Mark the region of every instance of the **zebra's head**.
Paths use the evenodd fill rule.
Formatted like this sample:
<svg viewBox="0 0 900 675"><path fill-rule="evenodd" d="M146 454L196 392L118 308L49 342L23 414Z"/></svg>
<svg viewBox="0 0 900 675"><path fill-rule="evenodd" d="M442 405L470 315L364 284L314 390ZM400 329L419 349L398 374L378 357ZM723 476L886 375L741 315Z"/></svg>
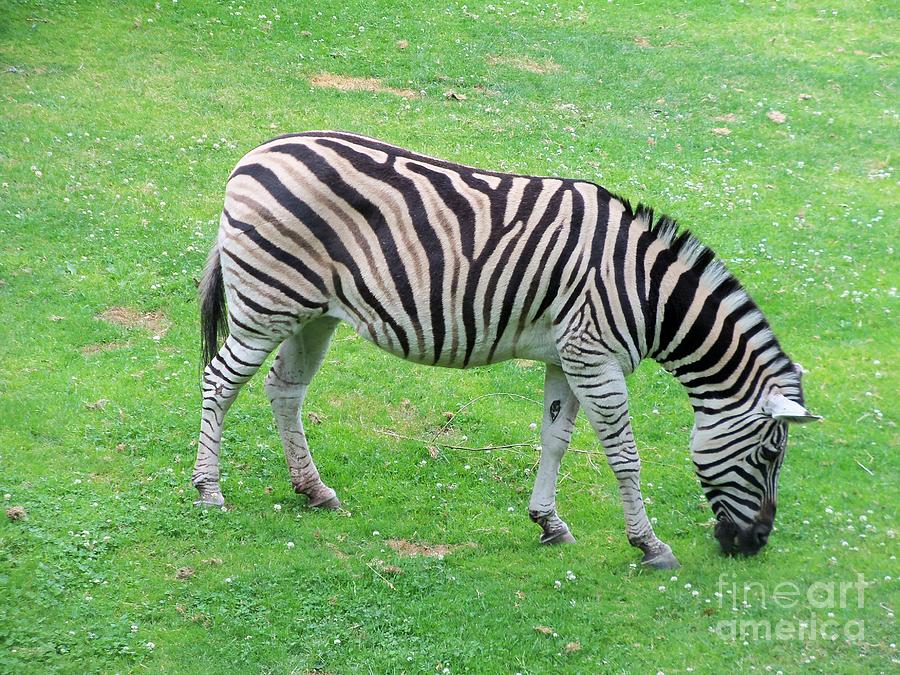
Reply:
<svg viewBox="0 0 900 675"><path fill-rule="evenodd" d="M775 519L778 476L785 455L789 425L822 419L811 413L801 404L773 388L764 398L762 404L749 413L726 420L698 419L691 436L692 456L701 485L716 517L715 536L726 554L742 553L748 555L756 554L767 542Z"/></svg>

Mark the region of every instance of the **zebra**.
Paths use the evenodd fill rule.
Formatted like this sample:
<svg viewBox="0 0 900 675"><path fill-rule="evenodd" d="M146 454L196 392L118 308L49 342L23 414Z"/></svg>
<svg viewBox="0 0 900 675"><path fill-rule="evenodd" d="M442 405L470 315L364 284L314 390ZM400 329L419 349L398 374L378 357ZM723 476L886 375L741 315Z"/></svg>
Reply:
<svg viewBox="0 0 900 675"><path fill-rule="evenodd" d="M766 543L774 523L778 475L785 456L788 424L821 419L805 409L800 370L783 351L761 312L715 254L671 219L630 203L590 181L495 172L443 161L354 133L313 131L277 137L245 154L229 177L217 240L210 252L199 287L203 357L201 430L192 483L199 492L198 505L223 506L218 463L223 420L239 391L276 347L278 352L264 384L283 446L293 490L308 497L309 507L339 509L337 493L321 479L308 447L301 415L304 399L340 321L379 347L411 362L464 369L517 357L546 363L539 466L529 504L529 517L541 527L540 543L555 544L576 541L556 509L556 480L579 410L583 410L601 443L619 487L628 541L643 552L642 564L663 569L679 566L671 548L657 537L646 512L640 485L640 461L631 428L625 379L644 357L656 360L685 386L696 417L689 441L695 470L716 520L715 535L725 553L756 554Z"/></svg>

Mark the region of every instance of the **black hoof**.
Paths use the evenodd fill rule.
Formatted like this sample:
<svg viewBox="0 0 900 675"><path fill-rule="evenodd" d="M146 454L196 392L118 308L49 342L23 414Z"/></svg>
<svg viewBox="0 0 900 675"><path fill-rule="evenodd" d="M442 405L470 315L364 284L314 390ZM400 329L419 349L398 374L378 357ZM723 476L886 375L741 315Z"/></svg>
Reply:
<svg viewBox="0 0 900 675"><path fill-rule="evenodd" d="M337 510L341 507L341 503L338 497L336 495L331 497L325 498L318 501L309 500L308 507L331 510Z"/></svg>
<svg viewBox="0 0 900 675"><path fill-rule="evenodd" d="M207 508L219 508L224 506L224 496L220 493L213 493L209 494L201 495L199 499L193 502L194 507Z"/></svg>
<svg viewBox="0 0 900 675"><path fill-rule="evenodd" d="M679 568L680 564L668 547L660 551L645 554L642 560L642 565L656 569L666 570Z"/></svg>
<svg viewBox="0 0 900 675"><path fill-rule="evenodd" d="M567 529L551 534L543 533L540 539L540 543L544 545L554 545L570 543L576 543L577 541L571 533Z"/></svg>

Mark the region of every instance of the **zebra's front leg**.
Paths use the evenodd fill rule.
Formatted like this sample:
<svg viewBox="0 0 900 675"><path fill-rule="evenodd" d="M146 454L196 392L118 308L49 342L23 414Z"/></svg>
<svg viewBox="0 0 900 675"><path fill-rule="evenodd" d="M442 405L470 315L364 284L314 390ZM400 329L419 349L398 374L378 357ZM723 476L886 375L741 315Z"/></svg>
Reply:
<svg viewBox="0 0 900 675"><path fill-rule="evenodd" d="M566 364L570 383L588 418L603 445L608 462L618 482L626 524L626 531L629 542L644 553L642 564L659 569L677 568L679 564L670 547L659 539L654 532L646 512L640 486L640 461L631 428L628 410L627 393L624 375L618 365L606 365L596 369L585 369L581 363Z"/></svg>
<svg viewBox="0 0 900 675"><path fill-rule="evenodd" d="M341 507L336 492L322 481L309 450L302 420L302 407L310 382L321 365L338 321L330 318L321 318L308 323L296 334L284 342L279 350L276 360L265 381L265 386L282 442L293 488L299 494L307 495L311 507L335 509Z"/></svg>
<svg viewBox="0 0 900 675"><path fill-rule="evenodd" d="M557 479L562 457L568 447L578 410L578 402L571 390L561 368L549 363L546 369L544 391L544 409L541 430L541 442L542 446L538 471L529 505L529 514L532 520L541 526L542 532L540 540L542 544L570 543L575 541L566 524L557 514L555 501Z"/></svg>
<svg viewBox="0 0 900 675"><path fill-rule="evenodd" d="M204 370L202 384L202 414L197 456L191 481L199 493L199 499L193 503L197 506L224 506L224 499L220 486L219 459L224 418L244 383L250 379L272 350L273 344L254 337L229 335L216 355Z"/></svg>

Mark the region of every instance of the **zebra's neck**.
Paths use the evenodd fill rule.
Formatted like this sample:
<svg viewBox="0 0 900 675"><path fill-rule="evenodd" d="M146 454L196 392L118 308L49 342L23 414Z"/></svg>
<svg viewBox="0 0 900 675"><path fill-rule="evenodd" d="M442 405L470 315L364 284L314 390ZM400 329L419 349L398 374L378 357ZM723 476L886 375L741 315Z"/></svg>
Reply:
<svg viewBox="0 0 900 675"><path fill-rule="evenodd" d="M716 416L740 415L756 408L762 395L774 384L786 394L800 399L799 378L790 359L784 353L763 315L737 281L711 250L686 231L679 231L675 223L663 216L653 223L653 212L639 207L632 224L640 231L638 257L643 260L645 304L646 355L658 362L684 385L697 414Z"/></svg>

